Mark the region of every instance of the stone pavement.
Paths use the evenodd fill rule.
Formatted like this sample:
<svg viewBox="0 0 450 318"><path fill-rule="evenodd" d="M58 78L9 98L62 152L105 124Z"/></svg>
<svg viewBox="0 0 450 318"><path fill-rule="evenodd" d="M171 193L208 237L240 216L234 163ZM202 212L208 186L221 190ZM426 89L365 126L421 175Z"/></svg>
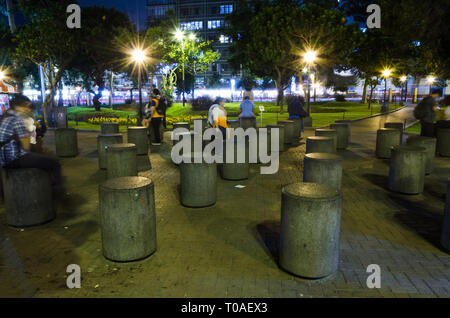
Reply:
<svg viewBox="0 0 450 318"><path fill-rule="evenodd" d="M139 174L154 179L156 196L158 251L143 261L131 263L116 263L106 260L101 254L101 240L98 216L98 184L105 179L105 173L97 169L96 146L96 133L79 132L80 156L72 159L62 159L63 170L72 200L70 205L58 207L58 218L51 223L33 228L17 229L6 226L3 203L0 207L0 297L450 297L450 256L442 250L439 243L445 200L445 180L450 174L450 159L436 157L434 173L427 177L424 194L413 196L395 194L387 190L388 161L375 159L374 153L375 131L386 118L378 117L353 123L350 149L339 153L344 157L343 206L339 271L336 275L317 281L309 281L291 276L277 267L277 244L279 233L281 187L286 184L301 181L305 143L282 153L280 171L274 175L259 175L259 165L252 165L250 180L235 182L218 180L218 203L210 208L194 209L182 207L179 202L179 170L170 160L170 142L152 151L150 157L153 169ZM79 264L82 271L82 289L68 289L66 285L66 267L70 264ZM378 264L381 268L381 289L368 289L366 268L371 264ZM388 115L392 118L409 118L410 108ZM53 133L49 132L46 144L52 150ZM242 190L234 187L239 184L246 185Z"/></svg>

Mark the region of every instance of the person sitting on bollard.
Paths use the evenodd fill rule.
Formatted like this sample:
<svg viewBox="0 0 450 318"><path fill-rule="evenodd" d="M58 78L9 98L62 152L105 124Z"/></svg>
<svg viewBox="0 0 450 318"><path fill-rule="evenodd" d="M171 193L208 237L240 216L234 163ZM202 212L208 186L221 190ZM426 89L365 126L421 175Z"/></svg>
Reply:
<svg viewBox="0 0 450 318"><path fill-rule="evenodd" d="M2 167L9 168L36 168L48 171L52 175L53 184L62 190L62 185L61 166L58 160L53 159L43 155L30 152L30 136L25 123L22 117L30 117L32 114L32 105L30 100L26 96L20 95L16 95L10 102L10 108L7 112L0 120L0 163Z"/></svg>
<svg viewBox="0 0 450 318"><path fill-rule="evenodd" d="M304 102L305 102L303 97L298 96L294 96L288 105L289 120L293 119L298 118L301 120L301 131L304 131L304 125L303 118L308 116L307 112L303 109Z"/></svg>
<svg viewBox="0 0 450 318"><path fill-rule="evenodd" d="M227 127L228 129L227 120L227 112L225 108L224 109L225 100L222 98L218 97L215 102L218 106L214 108L213 107L212 114L213 127L221 131L224 139L228 138L227 137Z"/></svg>
<svg viewBox="0 0 450 318"><path fill-rule="evenodd" d="M423 99L415 108L413 114L416 119L420 120L421 128L421 136L430 137L435 137L435 131L434 122L436 118L436 98L440 96L440 90L436 89L431 92L431 94Z"/></svg>
<svg viewBox="0 0 450 318"><path fill-rule="evenodd" d="M246 118L256 118L256 116L254 112L254 109L255 107L249 96L245 96L243 101L240 105L239 113L239 117Z"/></svg>

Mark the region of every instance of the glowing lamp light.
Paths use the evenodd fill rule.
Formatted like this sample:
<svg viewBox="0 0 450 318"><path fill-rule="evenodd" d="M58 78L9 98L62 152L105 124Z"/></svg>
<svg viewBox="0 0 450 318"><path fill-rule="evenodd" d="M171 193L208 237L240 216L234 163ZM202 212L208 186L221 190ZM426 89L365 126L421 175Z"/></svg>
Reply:
<svg viewBox="0 0 450 318"><path fill-rule="evenodd" d="M192 32L189 36L189 39L192 41L194 41L196 38L195 34L193 33Z"/></svg>
<svg viewBox="0 0 450 318"><path fill-rule="evenodd" d="M0 71L0 80L6 79L4 78L6 77L4 72Z"/></svg>
<svg viewBox="0 0 450 318"><path fill-rule="evenodd" d="M401 82L405 82L407 79L407 77L406 76L402 76L400 79Z"/></svg>
<svg viewBox="0 0 450 318"><path fill-rule="evenodd" d="M177 30L175 34L175 38L180 41L183 39L184 35L183 31L179 30Z"/></svg>
<svg viewBox="0 0 450 318"><path fill-rule="evenodd" d="M435 81L435 78L432 76L428 76L427 79L428 83L431 84Z"/></svg>
<svg viewBox="0 0 450 318"><path fill-rule="evenodd" d="M388 78L389 78L391 74L391 70L385 69L383 72L383 77Z"/></svg>
<svg viewBox="0 0 450 318"><path fill-rule="evenodd" d="M137 49L133 51L132 56L134 61L138 63L143 63L145 59L145 54L142 50L138 49Z"/></svg>
<svg viewBox="0 0 450 318"><path fill-rule="evenodd" d="M316 55L317 55L316 51L309 51L305 53L304 57L304 61L309 64L313 63L316 59Z"/></svg>

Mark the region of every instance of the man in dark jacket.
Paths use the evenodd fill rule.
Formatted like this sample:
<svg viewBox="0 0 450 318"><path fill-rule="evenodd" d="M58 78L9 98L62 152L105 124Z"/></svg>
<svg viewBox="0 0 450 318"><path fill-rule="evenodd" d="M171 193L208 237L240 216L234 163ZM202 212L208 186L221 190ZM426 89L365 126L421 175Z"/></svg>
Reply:
<svg viewBox="0 0 450 318"><path fill-rule="evenodd" d="M440 90L433 90L430 95L426 97L416 106L419 111L420 118L421 130L421 136L430 137L435 137L435 131L434 122L436 118L436 100L440 95Z"/></svg>
<svg viewBox="0 0 450 318"><path fill-rule="evenodd" d="M301 121L301 130L304 131L304 124L303 119L304 117L308 117L308 114L303 108L304 101L303 97L298 96L294 96L290 102L289 101L288 107L289 119L299 118Z"/></svg>

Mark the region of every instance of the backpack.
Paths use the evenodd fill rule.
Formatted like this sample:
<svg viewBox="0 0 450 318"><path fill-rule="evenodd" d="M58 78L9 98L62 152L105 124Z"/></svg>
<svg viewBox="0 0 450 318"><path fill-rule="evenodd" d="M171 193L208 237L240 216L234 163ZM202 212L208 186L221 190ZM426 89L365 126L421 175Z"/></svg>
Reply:
<svg viewBox="0 0 450 318"><path fill-rule="evenodd" d="M165 115L168 107L167 99L166 101L165 97L160 97L158 107L156 107L156 110L159 115Z"/></svg>

